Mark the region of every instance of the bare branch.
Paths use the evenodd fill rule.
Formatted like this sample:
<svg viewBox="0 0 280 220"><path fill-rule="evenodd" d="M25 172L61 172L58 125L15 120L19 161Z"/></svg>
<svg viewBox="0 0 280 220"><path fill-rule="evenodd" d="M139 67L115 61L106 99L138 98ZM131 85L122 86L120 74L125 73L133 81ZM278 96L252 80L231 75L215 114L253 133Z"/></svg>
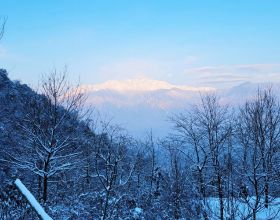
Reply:
<svg viewBox="0 0 280 220"><path fill-rule="evenodd" d="M3 36L5 31L5 27L7 20L7 18L2 18L1 20L0 18L0 22L2 20L1 24L2 23L1 25L0 23L0 40L1 40Z"/></svg>

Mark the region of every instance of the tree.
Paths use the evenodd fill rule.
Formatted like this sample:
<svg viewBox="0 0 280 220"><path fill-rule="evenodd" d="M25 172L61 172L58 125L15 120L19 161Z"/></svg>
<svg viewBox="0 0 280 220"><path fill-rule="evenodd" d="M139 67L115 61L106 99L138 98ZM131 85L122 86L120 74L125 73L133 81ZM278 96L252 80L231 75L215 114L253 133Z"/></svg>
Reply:
<svg viewBox="0 0 280 220"><path fill-rule="evenodd" d="M191 162L192 166L191 166L193 177L196 183L197 190L199 193L201 204L201 211L204 219L208 219L208 216L206 208L207 206L207 199L206 186L207 182L206 177L207 174L208 152L203 144L202 139L202 134L200 131L200 127L199 120L197 120L196 108L193 108L185 113L181 113L170 118L177 133L172 138L182 142L182 145L185 146L184 152L186 152L187 159ZM189 152L191 156L187 153Z"/></svg>
<svg viewBox="0 0 280 220"><path fill-rule="evenodd" d="M0 40L1 40L4 34L6 22L8 20L5 18L4 18L0 19L0 20L2 24L0 26Z"/></svg>
<svg viewBox="0 0 280 220"><path fill-rule="evenodd" d="M147 137L145 143L143 144L145 148L149 155L150 162L149 166L150 165L149 169L150 173L147 177L148 177L150 183L149 184L149 199L152 203L153 198L156 197L157 193L158 193L157 190L156 178L159 168L157 165L156 156L156 152L153 134L151 129L151 131L147 134Z"/></svg>
<svg viewBox="0 0 280 220"><path fill-rule="evenodd" d="M223 200L224 196L224 189L223 191L224 179L225 163L224 163L226 155L226 146L228 143L228 139L231 134L231 123L230 118L229 111L227 106L222 106L219 102L217 96L213 94L202 96L201 103L201 107L197 108L198 116L198 122L200 125L203 136L203 140L205 145L208 149L210 159L209 161L214 173L214 177L213 181L219 199L220 219L223 220L224 218L224 204Z"/></svg>
<svg viewBox="0 0 280 220"><path fill-rule="evenodd" d="M247 203L252 212L253 219L257 219L257 212L264 207L268 208L270 202L274 192L270 189L275 185L277 174L279 160L280 140L280 107L275 95L273 93L271 87L263 90L258 89L256 97L252 100L248 101L240 108L239 119L237 127L237 138L241 147L241 153L242 169L238 171L242 174L245 186L243 188L247 189L249 196L243 196L243 200ZM254 196L253 202L250 196Z"/></svg>
<svg viewBox="0 0 280 220"><path fill-rule="evenodd" d="M84 100L84 96L79 92L78 87L72 88L66 80L66 72L59 73L56 70L42 81L42 95L36 95L31 98L27 104L28 112L23 121L18 123L21 130L21 135L25 141L16 154L8 154L9 162L13 164L18 168L31 172L38 177L38 188L39 194L42 190L42 199L46 203L48 195L48 187L50 178L60 173L63 173L70 169L74 168L78 161L78 156L80 155L79 136L78 132L79 126L79 112Z"/></svg>
<svg viewBox="0 0 280 220"><path fill-rule="evenodd" d="M201 100L200 105L194 106L192 110L185 115L183 114L175 116L172 120L177 130L182 141L193 147L192 151L195 155L194 159L194 163L197 174L197 179L200 193L205 205L206 189L206 185L210 185L205 181L206 171L206 166L208 167L207 172L208 177L212 176L213 178L209 180L214 189L214 193L218 196L219 202L219 219L224 219L224 183L226 167L225 159L227 155L227 151L228 141L232 133L230 117L230 113L228 107L220 104L216 94L207 94L201 96ZM202 210L205 219L208 218L206 211Z"/></svg>
<svg viewBox="0 0 280 220"><path fill-rule="evenodd" d="M133 170L134 172L135 162L131 161L128 155L128 147L133 145L130 137L122 131L122 130L119 126L115 126L108 123L103 123L102 127L102 131L96 139L96 149L94 153L95 165L94 163L95 174L91 176L94 177L99 183L101 187L98 191L100 199L99 210L102 210L100 215L103 220L112 218L113 216L117 216L121 214L120 212L116 211L122 200L129 196L127 188L132 176Z"/></svg>

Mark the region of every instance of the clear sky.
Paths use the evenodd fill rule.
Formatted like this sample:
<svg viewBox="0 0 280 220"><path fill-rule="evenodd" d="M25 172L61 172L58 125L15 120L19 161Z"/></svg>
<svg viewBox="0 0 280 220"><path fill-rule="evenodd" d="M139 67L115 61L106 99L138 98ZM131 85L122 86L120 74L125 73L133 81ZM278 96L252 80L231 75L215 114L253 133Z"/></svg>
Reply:
<svg viewBox="0 0 280 220"><path fill-rule="evenodd" d="M0 44L0 66L7 69L11 78L33 85L39 80L41 75L50 71L55 68L62 69L64 65L68 66L71 81L80 78L81 83L99 83L112 79L119 80L138 77L145 77L167 81L174 84L201 85L220 87L226 87L244 81L280 81L280 27L280 0L274 0L110 0L50 0L44 1L32 0L0 0L0 15L8 17L5 35Z"/></svg>

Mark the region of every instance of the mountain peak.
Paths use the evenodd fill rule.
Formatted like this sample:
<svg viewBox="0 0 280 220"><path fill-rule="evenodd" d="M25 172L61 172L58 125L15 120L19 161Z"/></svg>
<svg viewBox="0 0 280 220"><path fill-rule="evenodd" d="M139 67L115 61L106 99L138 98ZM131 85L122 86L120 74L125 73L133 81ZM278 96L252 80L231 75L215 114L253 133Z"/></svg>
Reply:
<svg viewBox="0 0 280 220"><path fill-rule="evenodd" d="M215 89L216 88L208 87L198 87L182 85L177 85L169 83L165 81L156 80L148 78L134 78L136 79L116 80L111 80L100 84L84 85L80 87L83 91L87 92L105 90L111 90L119 92L124 92L131 91L140 92L161 90L165 90L178 89L188 91L214 91Z"/></svg>

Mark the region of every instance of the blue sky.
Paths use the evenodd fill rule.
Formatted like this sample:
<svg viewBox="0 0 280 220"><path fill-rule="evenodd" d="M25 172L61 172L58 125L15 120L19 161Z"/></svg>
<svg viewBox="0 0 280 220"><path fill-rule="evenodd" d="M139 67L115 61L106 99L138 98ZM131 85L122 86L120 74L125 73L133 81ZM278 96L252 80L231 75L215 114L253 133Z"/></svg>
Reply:
<svg viewBox="0 0 280 220"><path fill-rule="evenodd" d="M246 81L280 81L280 30L279 26L280 18L280 0L178 0L174 1L160 0L99 0L66 0L30 1L1 0L0 15L8 17L5 35L0 44L0 65L9 71L10 77L35 86L42 74L50 72L53 68L62 69L64 65L68 66L70 79L74 81L80 79L81 83L100 83L110 79L119 80L138 77L146 77L170 82L175 84L198 85L220 87L226 87Z"/></svg>

